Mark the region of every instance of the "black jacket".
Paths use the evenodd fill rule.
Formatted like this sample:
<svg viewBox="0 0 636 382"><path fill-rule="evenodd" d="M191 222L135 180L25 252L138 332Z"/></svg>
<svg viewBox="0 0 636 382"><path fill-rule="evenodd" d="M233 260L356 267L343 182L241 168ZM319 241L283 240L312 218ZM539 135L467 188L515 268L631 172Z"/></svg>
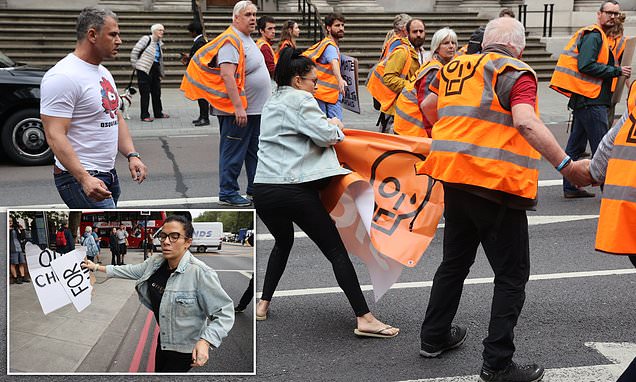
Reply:
<svg viewBox="0 0 636 382"><path fill-rule="evenodd" d="M197 37L192 46L190 51L188 63L189 63L189 61L196 53L200 48L207 44L207 42L202 34L201 36Z"/></svg>

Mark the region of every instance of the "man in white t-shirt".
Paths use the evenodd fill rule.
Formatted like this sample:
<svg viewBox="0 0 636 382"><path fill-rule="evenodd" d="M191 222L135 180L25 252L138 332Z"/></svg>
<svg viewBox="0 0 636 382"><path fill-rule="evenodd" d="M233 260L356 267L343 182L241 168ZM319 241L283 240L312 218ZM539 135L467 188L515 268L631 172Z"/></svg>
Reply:
<svg viewBox="0 0 636 382"><path fill-rule="evenodd" d="M115 208L120 194L119 182L115 168L115 161L118 151L128 158L130 172L133 180L140 183L146 178L146 168L135 149L128 127L119 110L119 98L112 75L101 63L105 59L116 57L121 42L117 17L111 10L93 7L83 9L77 20L77 41L75 50L60 61L46 73L42 81L40 110L48 143L55 155L54 176L56 186L60 195L69 208Z"/></svg>

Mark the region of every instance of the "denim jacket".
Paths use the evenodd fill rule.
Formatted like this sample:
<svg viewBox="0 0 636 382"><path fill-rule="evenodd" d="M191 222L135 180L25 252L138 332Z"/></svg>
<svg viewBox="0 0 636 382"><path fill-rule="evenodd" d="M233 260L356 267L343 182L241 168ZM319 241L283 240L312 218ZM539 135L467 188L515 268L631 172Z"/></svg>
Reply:
<svg viewBox="0 0 636 382"><path fill-rule="evenodd" d="M231 329L234 322L233 302L221 286L216 272L204 263L193 256L190 252L186 251L174 273L170 275L161 301L159 323L161 335L161 349L188 353L192 352L195 344L199 339L206 339L213 347L218 347ZM120 266L107 265L106 269L108 277L114 277L137 280L135 288L142 304L152 310L148 292L148 278L155 273L165 260L162 254L156 254L139 264L131 264Z"/></svg>
<svg viewBox="0 0 636 382"><path fill-rule="evenodd" d="M350 171L341 167L333 146L344 139L344 135L337 126L328 123L325 115L321 110L311 93L288 86L283 86L278 88L264 106L261 117L258 157L258 162L254 182L270 184L291 184L308 182L333 176L346 174Z"/></svg>

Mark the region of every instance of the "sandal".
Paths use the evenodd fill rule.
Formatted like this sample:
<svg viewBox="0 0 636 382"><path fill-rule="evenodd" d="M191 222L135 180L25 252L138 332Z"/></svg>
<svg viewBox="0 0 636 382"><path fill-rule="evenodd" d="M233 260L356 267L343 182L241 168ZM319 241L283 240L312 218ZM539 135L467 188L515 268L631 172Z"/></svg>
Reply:
<svg viewBox="0 0 636 382"><path fill-rule="evenodd" d="M145 117L147 118L142 118L142 121L145 122L153 122L154 120L154 119L150 117Z"/></svg>

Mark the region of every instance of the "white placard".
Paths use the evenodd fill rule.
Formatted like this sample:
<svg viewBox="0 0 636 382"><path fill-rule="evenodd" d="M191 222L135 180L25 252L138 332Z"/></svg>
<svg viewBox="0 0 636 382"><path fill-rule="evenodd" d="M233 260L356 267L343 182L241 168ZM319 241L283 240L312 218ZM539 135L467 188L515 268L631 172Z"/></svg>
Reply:
<svg viewBox="0 0 636 382"><path fill-rule="evenodd" d="M346 81L345 94L342 101L342 107L353 112L360 114L360 107L358 85L358 59L342 54L341 55L341 62L340 69L342 78Z"/></svg>
<svg viewBox="0 0 636 382"><path fill-rule="evenodd" d="M68 298L73 304L79 313L91 304L91 297L92 287L90 283L90 271L87 269L82 269L80 265L85 257L85 247L80 247L52 261L51 266Z"/></svg>
<svg viewBox="0 0 636 382"><path fill-rule="evenodd" d="M48 248L43 250L31 243L26 243L25 249L27 260L27 264L33 285L44 314L50 313L70 303L70 301L56 275L50 265L51 261L63 255Z"/></svg>

